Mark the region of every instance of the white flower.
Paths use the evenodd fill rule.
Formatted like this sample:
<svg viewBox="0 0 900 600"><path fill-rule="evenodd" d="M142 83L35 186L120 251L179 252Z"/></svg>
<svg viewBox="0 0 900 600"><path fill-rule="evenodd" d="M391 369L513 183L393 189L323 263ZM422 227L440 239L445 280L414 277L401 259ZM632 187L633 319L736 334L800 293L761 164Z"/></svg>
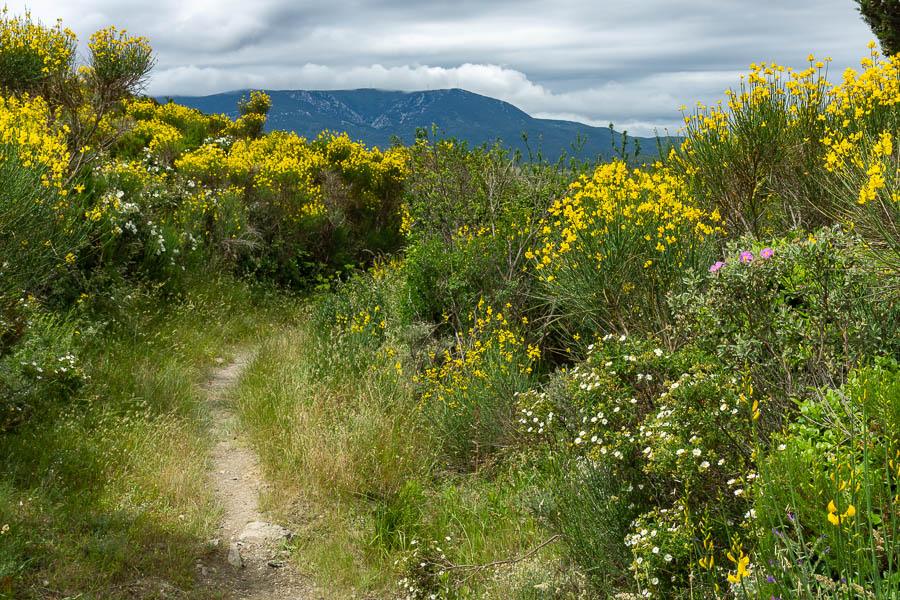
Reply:
<svg viewBox="0 0 900 600"><path fill-rule="evenodd" d="M744 490L741 488L739 488L734 491L734 495L736 496L740 496L742 495Z"/></svg>
<svg viewBox="0 0 900 600"><path fill-rule="evenodd" d="M710 464L708 461L703 461L700 466L701 466L702 469L705 469L709 468Z"/></svg>
<svg viewBox="0 0 900 600"><path fill-rule="evenodd" d="M781 444L778 446L778 450L780 451L784 451L786 449L786 445L785 444Z"/></svg>
<svg viewBox="0 0 900 600"><path fill-rule="evenodd" d="M697 457L701 456L702 452L699 448L696 448L692 450L692 454L696 457Z"/></svg>
<svg viewBox="0 0 900 600"><path fill-rule="evenodd" d="M660 550L659 549L658 547L653 547L652 549L652 553L654 554L658 554Z"/></svg>
<svg viewBox="0 0 900 600"><path fill-rule="evenodd" d="M624 334L620 336L619 339L620 342L624 342L626 339L626 334L625 336Z"/></svg>
<svg viewBox="0 0 900 600"><path fill-rule="evenodd" d="M670 562L674 559L673 558L671 554L667 554L663 557L666 562Z"/></svg>
<svg viewBox="0 0 900 600"><path fill-rule="evenodd" d="M659 581L657 577L653 577L651 580L651 583L654 585L658 585Z"/></svg>
<svg viewBox="0 0 900 600"><path fill-rule="evenodd" d="M676 456L680 456L681 455L685 452L685 449L681 448L680 448L676 450Z"/></svg>
<svg viewBox="0 0 900 600"><path fill-rule="evenodd" d="M663 351L661 349L657 348L653 350L653 351L656 356L659 357L663 354Z"/></svg>

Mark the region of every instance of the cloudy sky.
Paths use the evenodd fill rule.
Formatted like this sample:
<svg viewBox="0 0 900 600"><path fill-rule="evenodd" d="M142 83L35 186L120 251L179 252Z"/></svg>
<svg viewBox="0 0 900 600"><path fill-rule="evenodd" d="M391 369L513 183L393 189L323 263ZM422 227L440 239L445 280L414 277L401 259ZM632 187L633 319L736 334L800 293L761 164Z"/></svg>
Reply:
<svg viewBox="0 0 900 600"><path fill-rule="evenodd" d="M112 24L149 38L158 61L146 90L153 95L202 95L243 88L292 89L344 89L364 87L405 90L458 87L511 102L533 116L570 119L603 126L611 122L633 134L651 134L654 128L678 129L680 105L718 100L726 88L736 85L751 62L770 61L805 69L808 54L832 58L830 79L837 80L846 67L856 67L873 35L859 17L854 0L697 0L682 3L669 0L597 1L467 0L439 2L428 0L167 0L136 2L132 0L13 0L7 4L11 12L22 12L25 6L46 24L62 18L85 45L92 32Z"/></svg>

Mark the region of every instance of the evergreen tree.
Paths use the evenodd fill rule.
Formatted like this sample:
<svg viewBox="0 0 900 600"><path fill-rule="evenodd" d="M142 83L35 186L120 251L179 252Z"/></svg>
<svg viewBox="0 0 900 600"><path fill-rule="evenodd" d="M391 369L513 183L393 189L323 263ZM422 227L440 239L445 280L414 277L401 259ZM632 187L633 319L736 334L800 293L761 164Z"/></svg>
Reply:
<svg viewBox="0 0 900 600"><path fill-rule="evenodd" d="M890 55L900 52L900 0L854 0L859 7L860 14L878 38L881 44L883 53Z"/></svg>

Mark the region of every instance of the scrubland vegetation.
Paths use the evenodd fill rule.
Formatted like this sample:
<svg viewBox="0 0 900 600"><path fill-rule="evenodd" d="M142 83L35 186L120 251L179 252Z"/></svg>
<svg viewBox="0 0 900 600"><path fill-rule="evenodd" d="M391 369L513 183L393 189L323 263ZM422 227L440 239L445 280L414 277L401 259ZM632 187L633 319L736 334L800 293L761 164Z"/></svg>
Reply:
<svg viewBox="0 0 900 600"><path fill-rule="evenodd" d="M297 533L290 545L299 566L332 596L434 598L894 599L900 597L900 327L900 147L900 59L872 53L836 85L825 81L825 64L811 56L804 71L769 63L755 64L718 105L684 109L684 143L646 165L522 162L499 148L476 148L423 133L413 146L372 150L332 132L308 141L283 132L261 134L269 101L263 92L248 96L236 121L136 96L153 60L148 41L109 28L91 38L84 65L76 70L73 34L4 13L2 18L0 128L0 597L132 597L148 577L164 576L187 597L203 597L192 575L192 559L205 552L219 510L204 478L207 415L195 387L211 363L242 344L257 352L236 393L237 410L275 488L265 499L268 509Z"/></svg>

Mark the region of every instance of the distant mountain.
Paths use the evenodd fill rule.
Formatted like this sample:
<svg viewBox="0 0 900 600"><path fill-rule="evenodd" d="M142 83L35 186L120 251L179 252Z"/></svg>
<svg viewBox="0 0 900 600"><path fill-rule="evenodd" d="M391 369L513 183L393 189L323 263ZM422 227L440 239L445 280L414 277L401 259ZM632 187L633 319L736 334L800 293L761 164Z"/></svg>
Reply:
<svg viewBox="0 0 900 600"><path fill-rule="evenodd" d="M491 144L499 139L509 148L520 150L527 157L528 151L522 137L525 132L532 153L541 152L545 159L555 160L563 153L586 159L600 155L607 158L613 154L611 136L617 146L621 146L621 133L575 122L534 118L509 103L460 89L409 92L359 89L331 91L266 91L273 103L267 122L267 130L293 131L306 138L314 138L323 130L346 131L352 139L383 148L390 146L392 136L397 136L405 145L414 142L416 128L436 126L441 134L467 141L470 145ZM249 94L247 89L206 96L176 96L170 98L177 103L198 109L206 113L223 113L236 119L238 101ZM629 135L628 150L633 155L633 139L637 139L646 154L656 154L656 138L633 138ZM577 155L572 150L579 136L587 139ZM165 102L168 97L158 97L159 102Z"/></svg>

